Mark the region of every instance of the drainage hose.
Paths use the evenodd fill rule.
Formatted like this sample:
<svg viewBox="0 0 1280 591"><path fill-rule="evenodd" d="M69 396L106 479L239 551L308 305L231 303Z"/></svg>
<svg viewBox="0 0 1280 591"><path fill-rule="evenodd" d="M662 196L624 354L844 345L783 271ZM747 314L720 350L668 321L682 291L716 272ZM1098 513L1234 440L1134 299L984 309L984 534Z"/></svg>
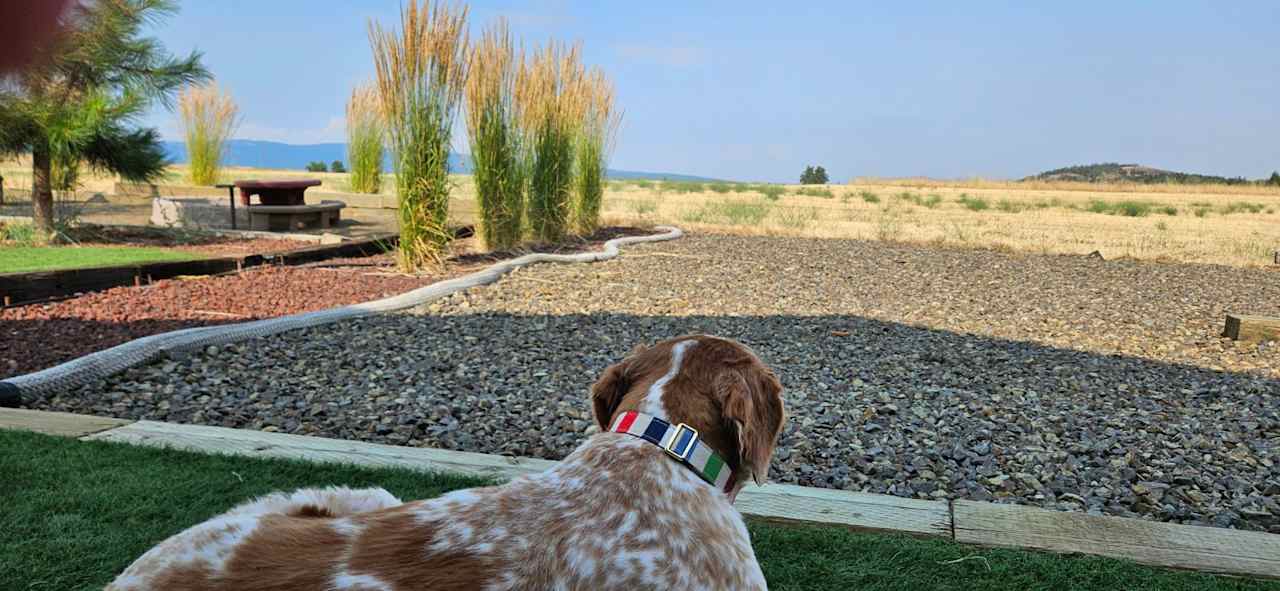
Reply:
<svg viewBox="0 0 1280 591"><path fill-rule="evenodd" d="M236 324L185 329L143 337L36 372L0 380L0 406L16 406L37 397L71 390L156 359L170 351L183 351L223 344L380 313L412 308L469 288L492 283L508 272L527 265L543 262L566 263L603 261L619 256L618 246L629 244L673 240L684 234L676 227L658 226L662 234L618 238L607 241L601 251L570 254L554 254L534 253L494 264L482 270L460 277L435 283L403 294L369 302L317 311Z"/></svg>

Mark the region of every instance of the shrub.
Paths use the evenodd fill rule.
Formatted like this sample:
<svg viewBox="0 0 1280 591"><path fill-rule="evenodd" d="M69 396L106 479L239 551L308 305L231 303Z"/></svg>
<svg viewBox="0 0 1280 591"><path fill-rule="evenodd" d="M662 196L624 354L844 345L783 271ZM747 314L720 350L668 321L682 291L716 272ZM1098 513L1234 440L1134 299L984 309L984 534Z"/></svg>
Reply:
<svg viewBox="0 0 1280 591"><path fill-rule="evenodd" d="M652 182L648 180L644 179L639 179L634 182L634 184L637 188L644 189L648 189L652 187Z"/></svg>
<svg viewBox="0 0 1280 591"><path fill-rule="evenodd" d="M1086 207L1086 211L1110 215L1116 215L1128 217L1144 217L1148 215L1158 206L1153 202L1128 200L1113 202L1095 199L1090 201Z"/></svg>
<svg viewBox="0 0 1280 591"><path fill-rule="evenodd" d="M306 165L305 169L309 172L328 172L328 165L322 161L311 161Z"/></svg>
<svg viewBox="0 0 1280 591"><path fill-rule="evenodd" d="M979 196L971 196L962 193L959 198L958 202L964 207L972 211L983 211L989 209L990 205L988 201L984 198Z"/></svg>
<svg viewBox="0 0 1280 591"><path fill-rule="evenodd" d="M347 155L351 168L350 185L352 190L359 193L375 194L381 189L383 155L385 134L385 126L378 109L376 89L366 84L354 90L346 108L347 146Z"/></svg>
<svg viewBox="0 0 1280 591"><path fill-rule="evenodd" d="M401 28L388 30L371 23L369 34L374 60L381 111L385 118L396 172L400 237L397 255L401 268L410 271L437 264L443 259L445 248L453 236L447 225L450 189L449 162L453 122L461 99L466 70L465 53L466 8L455 9L445 5L418 5L417 0L411 0L401 8Z"/></svg>
<svg viewBox="0 0 1280 591"><path fill-rule="evenodd" d="M932 194L927 197L905 191L894 196L900 201L904 201L912 203L916 205L932 209L941 204L942 198L940 195Z"/></svg>
<svg viewBox="0 0 1280 591"><path fill-rule="evenodd" d="M721 194L730 192L732 188L729 184L722 182L716 182L708 185L708 188L712 191L716 193L721 193Z"/></svg>
<svg viewBox="0 0 1280 591"><path fill-rule="evenodd" d="M225 93L214 84L187 87L178 95L178 104L187 149L191 182L197 185L211 185L217 182L222 158L226 143L239 123L238 108L229 93Z"/></svg>
<svg viewBox="0 0 1280 591"><path fill-rule="evenodd" d="M1265 209L1264 204L1245 202L1233 202L1221 207L1218 211L1223 215L1228 215L1238 213L1259 213Z"/></svg>
<svg viewBox="0 0 1280 591"><path fill-rule="evenodd" d="M6 223L0 222L0 242L12 242L18 245L27 246L41 243L41 234L32 223Z"/></svg>
<svg viewBox="0 0 1280 591"><path fill-rule="evenodd" d="M880 203L880 197L874 193L867 190L860 190L859 195L864 202L871 203Z"/></svg>
<svg viewBox="0 0 1280 591"><path fill-rule="evenodd" d="M803 187L796 190L796 195L824 198L833 198L834 196L830 189L822 188L809 188Z"/></svg>
<svg viewBox="0 0 1280 591"><path fill-rule="evenodd" d="M466 121L473 167L473 177L479 214L478 233L485 248L496 250L509 249L519 243L523 234L524 197L523 142L515 116L515 84L517 68L514 44L505 20L500 20L495 26L484 31L480 40L470 53L470 70L465 91L467 100Z"/></svg>
<svg viewBox="0 0 1280 591"><path fill-rule="evenodd" d="M699 193L703 192L707 189L703 183L694 181L664 181L664 186L669 190L675 193Z"/></svg>
<svg viewBox="0 0 1280 591"><path fill-rule="evenodd" d="M778 201L785 192L785 187L774 184L762 184L757 189L764 197L770 201Z"/></svg>
<svg viewBox="0 0 1280 591"><path fill-rule="evenodd" d="M696 223L725 223L729 225L759 225L772 209L770 203L738 201L709 202L700 208L686 212L681 216L683 220Z"/></svg>
<svg viewBox="0 0 1280 591"><path fill-rule="evenodd" d="M997 203L996 208L1000 211L1006 213L1019 213L1027 209L1028 206L1024 204L1015 202L1008 199L1002 198Z"/></svg>
<svg viewBox="0 0 1280 591"><path fill-rule="evenodd" d="M1267 181L1267 184L1273 186L1280 186L1280 172L1274 170L1272 174Z"/></svg>
<svg viewBox="0 0 1280 591"><path fill-rule="evenodd" d="M346 169L341 160L334 160L329 167L329 171L337 173L343 173L347 172Z"/></svg>

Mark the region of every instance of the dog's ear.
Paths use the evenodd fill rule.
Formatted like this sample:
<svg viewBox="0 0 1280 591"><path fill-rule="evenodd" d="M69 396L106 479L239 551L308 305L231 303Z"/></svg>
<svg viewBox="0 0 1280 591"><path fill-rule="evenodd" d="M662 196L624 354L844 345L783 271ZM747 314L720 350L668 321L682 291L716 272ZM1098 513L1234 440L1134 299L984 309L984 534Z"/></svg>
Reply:
<svg viewBox="0 0 1280 591"><path fill-rule="evenodd" d="M733 423L738 436L739 454L744 469L748 470L757 485L764 485L778 436L785 418L781 397L782 385L772 374L755 370L748 370L751 379L745 378L742 371L723 371L717 378L716 386L723 405L725 418Z"/></svg>
<svg viewBox="0 0 1280 591"><path fill-rule="evenodd" d="M624 361L609 366L591 387L591 394L596 422L602 431L608 430L614 412L631 386L628 361Z"/></svg>

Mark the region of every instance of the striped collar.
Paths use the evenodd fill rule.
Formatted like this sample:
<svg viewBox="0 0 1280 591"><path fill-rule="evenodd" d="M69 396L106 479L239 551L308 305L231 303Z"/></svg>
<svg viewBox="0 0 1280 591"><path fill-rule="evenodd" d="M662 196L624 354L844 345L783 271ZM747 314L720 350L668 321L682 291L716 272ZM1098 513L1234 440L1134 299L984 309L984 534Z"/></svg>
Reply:
<svg viewBox="0 0 1280 591"><path fill-rule="evenodd" d="M718 453L702 442L697 431L683 423L674 426L660 418L637 412L629 411L619 415L610 429L610 432L625 433L657 445L669 455L692 469L707 482L727 493L732 485L732 471Z"/></svg>

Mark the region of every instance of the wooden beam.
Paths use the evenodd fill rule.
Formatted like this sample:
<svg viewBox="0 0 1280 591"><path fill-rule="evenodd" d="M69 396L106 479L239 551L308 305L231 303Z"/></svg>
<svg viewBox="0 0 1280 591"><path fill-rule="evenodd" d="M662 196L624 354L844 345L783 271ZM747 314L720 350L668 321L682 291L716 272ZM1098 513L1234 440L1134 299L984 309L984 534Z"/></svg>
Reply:
<svg viewBox="0 0 1280 591"><path fill-rule="evenodd" d="M267 458L285 458L376 467L392 467L452 473L485 478L508 479L525 474L541 472L556 463L551 461L531 458L516 458L476 453L398 446L316 437L207 426L187 425L148 421L140 421L128 426L91 436L85 439L116 441L158 447L169 447L207 453L218 453Z"/></svg>
<svg viewBox="0 0 1280 591"><path fill-rule="evenodd" d="M1267 340L1280 340L1280 317L1227 314L1224 336L1240 341L1253 342Z"/></svg>
<svg viewBox="0 0 1280 591"><path fill-rule="evenodd" d="M1004 547L1037 549L1055 552L1093 554L1127 559L1144 564L1165 567L1273 578L1280 578L1280 535L1207 527L1192 526L1125 518L1097 516L1020 506L958 500L953 503L955 540L962 543Z"/></svg>
<svg viewBox="0 0 1280 591"><path fill-rule="evenodd" d="M0 429L9 429L31 431L52 435L72 437L82 437L127 425L133 421L123 419L66 413L10 408L0 408Z"/></svg>
<svg viewBox="0 0 1280 591"><path fill-rule="evenodd" d="M734 505L745 515L776 522L832 524L859 530L900 532L920 536L951 536L949 505L945 502L920 500L873 494L781 484L767 484L761 488L750 484L741 491Z"/></svg>

